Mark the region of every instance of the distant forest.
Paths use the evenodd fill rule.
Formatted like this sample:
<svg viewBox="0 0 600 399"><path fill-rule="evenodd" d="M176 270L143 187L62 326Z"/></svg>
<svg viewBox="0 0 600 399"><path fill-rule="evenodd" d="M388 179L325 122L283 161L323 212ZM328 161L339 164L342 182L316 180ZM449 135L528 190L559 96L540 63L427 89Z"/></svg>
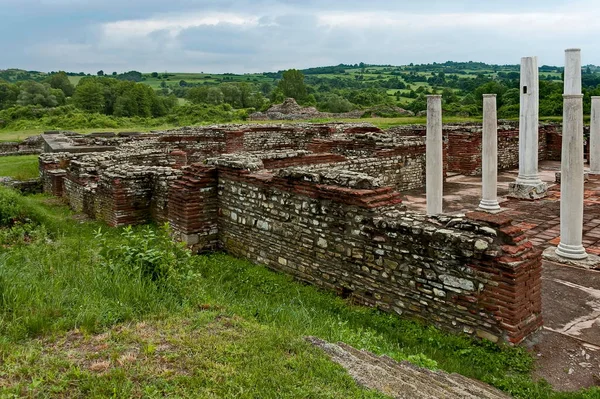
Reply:
<svg viewBox="0 0 600 399"><path fill-rule="evenodd" d="M224 74L156 72L146 73L131 71L122 73L98 71L95 75L60 71L47 73L14 69L0 70L0 128L16 128L32 125L19 123L25 120L43 119L53 121L55 125L71 119L68 125L85 125L86 120L92 124L118 127L120 118L161 119L162 123L224 122L243 119L251 112L263 110L292 96L301 105L317 107L321 111L337 113L364 109L364 116L397 117L403 114L399 107L418 115L426 109L426 94L439 94L443 95L443 109L446 116L479 117L482 112L482 94L496 93L499 118L516 118L519 111L519 65L492 65L476 62L450 62L397 66L388 65L350 64L251 74ZM540 116L562 116L562 68L544 65L540 69ZM588 65L582 71L585 110L589 108L591 95L600 95L600 72L598 66Z"/></svg>

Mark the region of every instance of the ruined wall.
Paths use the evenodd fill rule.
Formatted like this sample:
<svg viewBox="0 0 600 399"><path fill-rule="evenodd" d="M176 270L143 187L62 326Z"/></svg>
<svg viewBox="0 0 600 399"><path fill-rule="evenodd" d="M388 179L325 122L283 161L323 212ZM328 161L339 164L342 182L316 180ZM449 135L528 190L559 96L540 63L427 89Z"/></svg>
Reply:
<svg viewBox="0 0 600 399"><path fill-rule="evenodd" d="M494 341L503 339L516 343L541 325L541 305L540 286L541 254L533 248L520 230L511 226L509 220L468 220L464 218L440 217L432 218L398 209L396 193L382 186L360 189L312 183L292 172L278 174L256 173L219 166L219 241L227 251L293 275L300 279L351 297L357 302L426 321L446 330L475 335Z"/></svg>
<svg viewBox="0 0 600 399"><path fill-rule="evenodd" d="M448 137L448 151L447 155L448 171L466 175L480 175L482 164L481 159L482 131L480 126L475 127L461 127L444 130ZM518 168L519 158L519 133L518 126L514 124L504 124L498 126L498 169L502 170ZM538 147L538 153L539 160L543 160L547 159L547 138L544 131L540 131Z"/></svg>
<svg viewBox="0 0 600 399"><path fill-rule="evenodd" d="M243 151L262 151L288 149L302 150L307 148L308 144L314 139L330 137L335 131L334 128L326 125L310 125L294 126L292 125L288 127L282 126L261 126L248 128L243 130Z"/></svg>
<svg viewBox="0 0 600 399"><path fill-rule="evenodd" d="M181 175L181 171L168 167L141 167L128 165L124 167L115 167L108 170L104 173L99 181L94 198L94 204L96 216L111 226L135 225L153 221L161 223L168 220L168 198L170 185Z"/></svg>
<svg viewBox="0 0 600 399"><path fill-rule="evenodd" d="M557 161L561 161L562 143L562 126L557 124L548 124L540 126L540 134L544 134L546 136L547 144L547 151L545 159ZM583 129L589 131L589 127Z"/></svg>
<svg viewBox="0 0 600 399"><path fill-rule="evenodd" d="M63 153L57 153L53 154L41 154L38 161L43 191L57 197L62 197L64 194L64 183L67 171L66 170L70 162L71 154Z"/></svg>
<svg viewBox="0 0 600 399"><path fill-rule="evenodd" d="M473 214L469 217L429 217L403 210L399 191L422 187L425 179L425 144L421 132L402 129L392 134L371 126L334 124L307 126L236 126L181 129L144 140L121 142L116 151L103 153L41 155L39 165L47 190L66 197L73 208L114 226L169 221L175 238L184 241L196 251L223 249L352 298L355 302L420 319L446 329L490 339L517 342L540 325L540 286L541 254L532 248L523 233L500 215ZM476 128L447 129L447 138L465 139L458 147L473 147L481 137ZM466 169L477 169L468 152L459 153L446 144L447 156ZM506 156L512 155L514 132L506 129ZM102 136L94 140L118 140Z"/></svg>
<svg viewBox="0 0 600 399"><path fill-rule="evenodd" d="M193 164L183 169L183 174L168 189L168 210L167 219L176 238L184 242L197 251L203 251L212 250L218 248L217 225L217 173L215 167L198 164Z"/></svg>
<svg viewBox="0 0 600 399"><path fill-rule="evenodd" d="M22 141L16 142L0 142L0 156L21 155L27 155L40 154L43 149L43 142L40 136L32 136Z"/></svg>

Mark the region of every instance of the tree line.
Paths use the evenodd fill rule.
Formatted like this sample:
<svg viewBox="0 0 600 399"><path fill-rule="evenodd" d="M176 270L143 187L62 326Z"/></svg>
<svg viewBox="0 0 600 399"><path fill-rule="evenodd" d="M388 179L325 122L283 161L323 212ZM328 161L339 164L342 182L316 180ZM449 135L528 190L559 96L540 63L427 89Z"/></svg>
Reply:
<svg viewBox="0 0 600 399"><path fill-rule="evenodd" d="M17 106L43 107L48 108L58 107L70 104L84 112L125 117L158 117L166 115L175 107L177 100L175 96L162 96L149 86L130 80L122 80L110 77L83 77L76 86L72 84L66 73L61 71L52 75L42 82L30 81L11 83L0 81L0 109L6 109Z"/></svg>
<svg viewBox="0 0 600 399"><path fill-rule="evenodd" d="M344 66L311 68L308 75L295 69L279 72L271 78L260 81L234 81L227 76L219 81L190 84L184 81L167 83L165 78L156 90L144 82L147 77L136 71L107 75L100 71L94 76L82 76L76 85L72 84L68 73L61 70L39 80L39 73L31 80L11 82L0 79L0 110L10 110L21 107L32 109L52 109L66 107L82 113L131 118L159 118L175 114L178 118L185 113L209 116L208 107L218 107L218 115L240 109L239 116L267 108L290 97L305 106L314 106L322 111L336 113L370 109L381 106L392 108L399 107L418 113L426 110L426 95L431 94L442 94L444 112L448 115L467 116L480 116L482 112L482 94L497 94L498 112L500 118L515 118L519 112L519 73L498 67L497 73L469 72L469 76L445 72L467 68L476 71L482 70L484 63L456 63L436 64L433 72L420 73L421 66L397 67L389 66L374 68L362 63L351 66L351 75ZM545 67L545 76L542 72L540 83L540 116L562 116L562 78L555 67ZM582 71L584 106L589 109L591 95L600 95L600 74L589 66ZM22 110L3 114L16 117L36 113ZM156 79L164 76L156 73L150 76Z"/></svg>

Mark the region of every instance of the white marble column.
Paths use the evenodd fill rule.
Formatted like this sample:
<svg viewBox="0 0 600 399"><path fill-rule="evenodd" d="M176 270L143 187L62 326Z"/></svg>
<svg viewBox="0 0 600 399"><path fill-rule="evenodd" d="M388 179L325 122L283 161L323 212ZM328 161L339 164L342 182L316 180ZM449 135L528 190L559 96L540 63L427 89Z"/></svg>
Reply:
<svg viewBox="0 0 600 399"><path fill-rule="evenodd" d="M582 244L584 185L583 132L583 96L581 92L581 62L580 49L568 49L565 53L563 120L562 150L561 159L561 192L560 215L560 243L556 250L556 254L562 257L570 259L584 259L588 256Z"/></svg>
<svg viewBox="0 0 600 399"><path fill-rule="evenodd" d="M581 49L567 49L565 52L564 86L564 95L577 95L582 94L582 84L581 61Z"/></svg>
<svg viewBox="0 0 600 399"><path fill-rule="evenodd" d="M600 96L593 96L591 99L591 108L590 131L590 155L589 153L590 174L596 175L600 175Z"/></svg>
<svg viewBox="0 0 600 399"><path fill-rule="evenodd" d="M542 198L546 195L547 189L547 185L539 179L538 170L538 138L539 116L539 75L537 57L524 57L521 59L520 82L520 107L519 130L519 173L516 182L509 185L509 196L525 199L537 199Z"/></svg>
<svg viewBox="0 0 600 399"><path fill-rule="evenodd" d="M427 215L436 215L442 213L443 195L443 146L442 123L442 118L441 95L429 95L427 98L427 121L426 144L426 189Z"/></svg>
<svg viewBox="0 0 600 399"><path fill-rule="evenodd" d="M482 198L479 205L479 208L486 211L499 211L500 207L497 198L497 157L497 115L496 94L483 94L483 119L482 142Z"/></svg>

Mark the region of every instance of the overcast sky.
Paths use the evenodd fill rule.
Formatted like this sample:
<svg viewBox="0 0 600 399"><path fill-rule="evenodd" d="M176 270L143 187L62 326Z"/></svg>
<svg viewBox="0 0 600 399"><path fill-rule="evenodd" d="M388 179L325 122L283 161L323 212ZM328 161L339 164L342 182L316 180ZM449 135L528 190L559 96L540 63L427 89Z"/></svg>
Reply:
<svg viewBox="0 0 600 399"><path fill-rule="evenodd" d="M0 0L0 69L15 68L45 71L58 70L95 72L101 69L107 72L127 70L185 72L258 72L346 63L395 64L422 63L470 60L501 64L517 64L522 56L538 55L540 64L564 65L564 48L582 48L583 64L600 64L600 0L504 0L500 1L480 0L337 0Z"/></svg>

